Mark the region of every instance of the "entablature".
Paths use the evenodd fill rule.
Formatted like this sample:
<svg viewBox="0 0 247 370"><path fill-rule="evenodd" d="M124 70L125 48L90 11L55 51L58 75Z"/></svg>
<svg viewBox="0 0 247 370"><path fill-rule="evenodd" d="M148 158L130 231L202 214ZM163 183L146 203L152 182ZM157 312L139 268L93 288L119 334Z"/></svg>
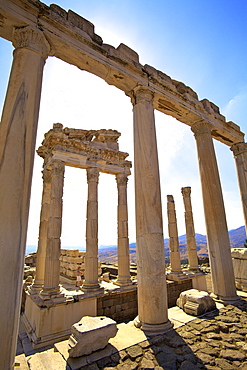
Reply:
<svg viewBox="0 0 247 370"><path fill-rule="evenodd" d="M132 96L132 91L138 86L146 87L151 90L154 96L153 104L155 109L173 117L190 126L200 121L208 122L212 128L212 137L230 146L235 143L244 141L244 135L238 126L232 122L227 122L217 106L207 99L199 100L197 94L192 89L181 82L172 79L164 73L151 66L140 64L138 54L123 43L116 48L103 42L102 38L95 33L93 24L79 15L70 10L68 12L54 4L48 6L37 0L1 0L0 9L0 36L13 42L13 28L31 25L37 27L42 30L50 45L50 56L54 56L76 66L80 69L90 72L105 80L108 84L113 85L125 92L127 96Z"/></svg>
<svg viewBox="0 0 247 370"><path fill-rule="evenodd" d="M86 169L91 167L98 168L100 172L112 174L124 174L127 176L131 174L130 169L132 165L130 161L126 160L128 153L119 151L118 139L121 134L115 130L108 130L104 129L98 130L88 130L68 128L63 128L62 124L58 123L53 125L53 129L49 130L46 134L41 146L37 150L38 155L44 159L44 168L48 168L53 160L61 160L68 166L82 168Z"/></svg>

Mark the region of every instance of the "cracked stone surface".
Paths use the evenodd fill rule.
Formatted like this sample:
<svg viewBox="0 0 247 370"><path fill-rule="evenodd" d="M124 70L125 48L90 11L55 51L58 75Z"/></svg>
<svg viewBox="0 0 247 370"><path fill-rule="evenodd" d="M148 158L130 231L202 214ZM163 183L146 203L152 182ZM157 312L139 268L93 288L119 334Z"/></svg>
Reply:
<svg viewBox="0 0 247 370"><path fill-rule="evenodd" d="M221 309L207 314L201 318L197 318L178 328L157 336L151 338L109 356L77 369L92 370L111 370L115 369L120 370L133 370L138 369L149 370L159 370L163 369L170 370L192 370L197 369L220 370L235 370L233 369L247 370L247 298L239 300L235 305L228 305ZM30 369L37 370L37 368L33 367L30 357L28 360ZM73 370L66 361L64 361L67 370ZM52 356L51 349L48 354ZM37 360L39 354L35 354Z"/></svg>

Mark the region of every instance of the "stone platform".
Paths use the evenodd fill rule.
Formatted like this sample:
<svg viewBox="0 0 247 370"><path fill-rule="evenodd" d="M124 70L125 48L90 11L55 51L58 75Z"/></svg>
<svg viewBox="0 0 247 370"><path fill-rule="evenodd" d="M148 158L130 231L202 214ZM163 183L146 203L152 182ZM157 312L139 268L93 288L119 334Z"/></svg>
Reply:
<svg viewBox="0 0 247 370"><path fill-rule="evenodd" d="M187 314L177 307L169 308L169 318L173 321L175 330L148 339L143 332L135 328L132 323L118 325L119 330L117 336L111 339L107 347L102 350L76 360L68 360L67 341L56 344L54 348L38 353L26 355L22 354L16 357L16 363L22 363L21 367L16 365L16 369L46 370L51 369L75 370L79 369L98 370L105 369L109 370L116 369L120 370L151 369L159 370L164 369L171 370L179 369L183 370L208 369L216 370L225 369L247 369L247 293L238 292L241 298L235 305L229 305L225 306L217 304L218 309L197 319Z"/></svg>

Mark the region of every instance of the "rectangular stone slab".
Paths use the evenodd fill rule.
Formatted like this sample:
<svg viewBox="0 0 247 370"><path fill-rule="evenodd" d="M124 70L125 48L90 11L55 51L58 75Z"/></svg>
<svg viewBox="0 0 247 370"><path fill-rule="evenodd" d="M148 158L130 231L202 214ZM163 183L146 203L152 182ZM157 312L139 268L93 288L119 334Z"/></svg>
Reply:
<svg viewBox="0 0 247 370"><path fill-rule="evenodd" d="M111 319L104 316L96 317L84 316L79 322L74 324L71 330L72 334L69 339L68 344L69 349L68 350L70 357L78 357L89 354L93 352L103 348L107 345L110 338L115 337L118 329L115 321Z"/></svg>

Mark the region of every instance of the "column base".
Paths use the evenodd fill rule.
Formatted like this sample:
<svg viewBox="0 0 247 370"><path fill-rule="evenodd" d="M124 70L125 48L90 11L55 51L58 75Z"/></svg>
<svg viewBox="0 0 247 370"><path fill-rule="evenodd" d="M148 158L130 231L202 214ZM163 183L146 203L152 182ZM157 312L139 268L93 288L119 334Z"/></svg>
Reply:
<svg viewBox="0 0 247 370"><path fill-rule="evenodd" d="M33 283L29 288L29 290L28 288L30 294L32 295L35 294L39 294L41 292L43 285L44 284Z"/></svg>
<svg viewBox="0 0 247 370"><path fill-rule="evenodd" d="M56 298L64 297L64 293L60 284L59 286L50 288L43 287L39 294L39 297L43 300L48 300Z"/></svg>
<svg viewBox="0 0 247 370"><path fill-rule="evenodd" d="M232 304L239 301L241 299L238 295L230 297L226 297L218 295L214 294L216 293L211 293L210 296L216 301L225 305Z"/></svg>
<svg viewBox="0 0 247 370"><path fill-rule="evenodd" d="M117 280L113 283L121 287L130 286L133 284L131 279L129 278L117 278Z"/></svg>
<svg viewBox="0 0 247 370"><path fill-rule="evenodd" d="M104 288L99 285L101 284L82 284L84 285L80 288L83 292L88 293L96 293L100 292L104 290Z"/></svg>
<svg viewBox="0 0 247 370"><path fill-rule="evenodd" d="M139 328L143 331L144 331L147 336L153 336L161 334L166 332L172 329L174 325L173 324L168 318L167 322L160 324L151 324L143 323L140 321L138 316L137 316L134 321L134 325L138 328Z"/></svg>

